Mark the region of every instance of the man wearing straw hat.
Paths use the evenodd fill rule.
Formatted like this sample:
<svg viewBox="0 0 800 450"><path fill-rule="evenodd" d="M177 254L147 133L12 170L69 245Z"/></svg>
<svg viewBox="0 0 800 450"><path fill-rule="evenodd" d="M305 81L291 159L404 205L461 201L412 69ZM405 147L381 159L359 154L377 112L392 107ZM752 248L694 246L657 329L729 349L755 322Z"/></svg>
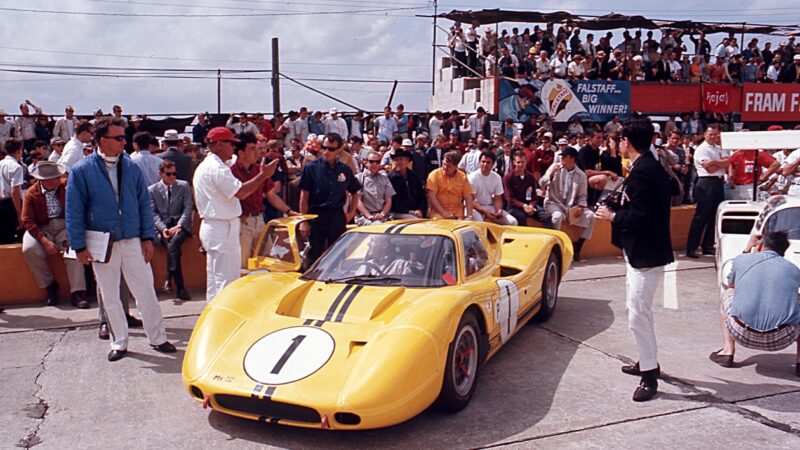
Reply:
<svg viewBox="0 0 800 450"><path fill-rule="evenodd" d="M22 211L22 224L25 231L22 244L22 253L39 287L47 290L47 305L54 306L59 303L57 297L59 285L55 280L51 269L47 263L47 257L61 254L65 248L67 239L65 216L65 196L66 190L63 178L66 172L63 166L51 161L43 161L36 164L30 174L36 180L24 195ZM64 259L71 294L70 303L74 306L81 309L89 308L89 304L84 295L86 287L83 266L73 259Z"/></svg>

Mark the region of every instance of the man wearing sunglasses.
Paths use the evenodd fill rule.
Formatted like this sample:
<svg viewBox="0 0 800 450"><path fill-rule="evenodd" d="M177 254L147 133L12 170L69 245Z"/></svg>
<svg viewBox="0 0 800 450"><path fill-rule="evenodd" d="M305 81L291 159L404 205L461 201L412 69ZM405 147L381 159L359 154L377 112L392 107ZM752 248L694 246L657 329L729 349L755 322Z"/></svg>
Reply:
<svg viewBox="0 0 800 450"><path fill-rule="evenodd" d="M392 205L392 198L396 193L387 175L381 171L381 157L378 152L370 151L367 156L365 169L356 175L356 179L361 183L362 189L359 203L357 207L359 213L355 217L356 225L363 226L375 223L380 223L390 219L390 213Z"/></svg>
<svg viewBox="0 0 800 450"><path fill-rule="evenodd" d="M181 264L181 245L191 236L192 228L192 218L194 204L190 187L187 181L177 180L177 173L175 163L169 160L163 160L160 165L159 170L160 181L150 185L148 189L152 202L155 226L158 233L159 241L167 248L167 271L164 289L169 292L173 280L175 285L177 297L182 300L191 300L190 296L185 288Z"/></svg>
<svg viewBox="0 0 800 450"><path fill-rule="evenodd" d="M300 226L300 231L309 237L311 248L309 254L309 264L315 262L330 245L344 233L347 224L355 215L359 199L359 192L362 187L349 167L338 160L344 143L341 135L334 133L327 133L322 144L323 156L305 165L300 180L300 214L315 214L319 216L309 224L304 221ZM347 214L344 211L348 191L351 195Z"/></svg>
<svg viewBox="0 0 800 450"><path fill-rule="evenodd" d="M119 360L127 354L128 336L128 324L120 296L120 280L123 275L142 315L145 332L151 346L159 352L174 353L177 349L167 339L162 313L155 292L153 275L149 262L153 255L153 241L156 237L150 197L140 169L124 153L126 140L123 121L114 118L98 120L93 136L98 144L98 150L73 166L68 179L66 201L66 222L69 244L75 250L77 262L84 264L92 263L107 317L111 340L111 350L107 357L109 361ZM112 241L110 256L106 262L98 262L100 255L92 255L87 248L86 231L110 232Z"/></svg>

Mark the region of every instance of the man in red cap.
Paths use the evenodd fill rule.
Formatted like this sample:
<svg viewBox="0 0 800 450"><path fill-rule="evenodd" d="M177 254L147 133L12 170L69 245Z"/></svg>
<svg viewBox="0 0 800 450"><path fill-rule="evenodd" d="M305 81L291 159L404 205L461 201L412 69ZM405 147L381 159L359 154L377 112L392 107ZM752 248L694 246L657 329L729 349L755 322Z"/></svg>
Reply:
<svg viewBox="0 0 800 450"><path fill-rule="evenodd" d="M206 137L209 154L197 168L193 178L197 210L201 218L200 237L203 247L207 253L207 301L210 302L225 286L238 278L240 274L241 247L239 242L241 207L239 200L245 199L261 187L263 183L273 175L279 162L277 158L268 164L260 163L258 175L243 183L235 177L226 163L232 157L235 143L239 141L230 130L224 127L217 127L210 130Z"/></svg>

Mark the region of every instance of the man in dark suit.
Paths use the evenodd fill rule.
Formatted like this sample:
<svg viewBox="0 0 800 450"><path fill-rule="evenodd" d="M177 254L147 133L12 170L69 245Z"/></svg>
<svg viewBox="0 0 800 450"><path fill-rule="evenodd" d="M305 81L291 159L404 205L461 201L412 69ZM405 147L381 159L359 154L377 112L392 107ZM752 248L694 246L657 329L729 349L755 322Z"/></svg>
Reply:
<svg viewBox="0 0 800 450"><path fill-rule="evenodd" d="M183 143L176 130L167 130L164 134L164 141L168 147L167 151L158 154L157 156L163 159L172 161L175 165L178 180L184 181L191 183L193 175L193 162L191 157L182 152Z"/></svg>
<svg viewBox="0 0 800 450"><path fill-rule="evenodd" d="M654 133L653 125L648 118L637 116L627 120L621 131L620 150L632 163L619 206L611 205L601 205L596 212L596 218L612 221L612 244L623 249L627 267L626 282L626 304L628 311L629 326L634 336L639 357L638 364L622 366L623 373L641 376L641 380L633 395L633 401L647 401L657 393L657 380L660 370L657 360L657 348L653 324L652 303L663 266L674 261L670 237L670 191L666 172L649 150Z"/></svg>
<svg viewBox="0 0 800 450"><path fill-rule="evenodd" d="M191 236L192 228L193 201L191 190L187 182L176 179L176 164L168 159L161 163L159 171L161 181L153 184L148 189L152 203L154 220L159 240L167 249L167 274L164 289L169 292L171 280L175 282L177 297L182 300L192 299L185 288L181 265L181 247L185 240Z"/></svg>

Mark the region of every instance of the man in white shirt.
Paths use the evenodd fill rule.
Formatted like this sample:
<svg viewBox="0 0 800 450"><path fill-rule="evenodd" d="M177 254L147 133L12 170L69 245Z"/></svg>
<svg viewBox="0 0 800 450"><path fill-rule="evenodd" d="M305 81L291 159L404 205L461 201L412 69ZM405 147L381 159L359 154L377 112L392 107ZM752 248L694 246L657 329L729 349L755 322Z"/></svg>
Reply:
<svg viewBox="0 0 800 450"><path fill-rule="evenodd" d="M431 139L435 139L440 134L443 121L443 114L441 111L437 110L430 119L428 125Z"/></svg>
<svg viewBox="0 0 800 450"><path fill-rule="evenodd" d="M374 128L374 133L378 138L378 140L387 143L391 142L393 138L398 132L398 127L397 120L392 113L392 109L389 105L384 108L384 115L375 119Z"/></svg>
<svg viewBox="0 0 800 450"><path fill-rule="evenodd" d="M800 149L796 149L783 159L783 162L781 166L782 175L790 182L787 194L793 197L800 197Z"/></svg>
<svg viewBox="0 0 800 450"><path fill-rule="evenodd" d="M478 134L485 134L484 131L488 122L488 118L486 115L485 109L482 107L478 107L475 115L470 116L467 121L469 127L470 139L476 139Z"/></svg>
<svg viewBox="0 0 800 450"><path fill-rule="evenodd" d="M307 107L301 107L299 111L299 117L295 120L294 127L295 136L299 141L304 146L310 132L308 123L309 113Z"/></svg>
<svg viewBox="0 0 800 450"><path fill-rule="evenodd" d="M333 133L339 134L345 142L348 139L349 135L346 122L343 118L339 117L337 108L331 108L329 111L329 118L324 122L325 132L326 134Z"/></svg>
<svg viewBox="0 0 800 450"><path fill-rule="evenodd" d="M555 56L550 63L550 67L554 74L556 78L566 78L568 74L568 64L567 60L566 55L563 49L558 49Z"/></svg>
<svg viewBox="0 0 800 450"><path fill-rule="evenodd" d="M18 141L8 141L5 146L7 156L0 161L0 245L18 242L17 235L17 228L21 222L22 206L22 193L21 188L24 181L24 168L19 162L22 157L22 144Z"/></svg>
<svg viewBox="0 0 800 450"><path fill-rule="evenodd" d="M233 155L234 143L238 141L227 127L216 127L209 131L206 137L209 153L196 169L193 179L197 209L202 221L200 229L200 240L207 254L207 302L211 301L227 285L239 278L240 272L241 247L239 242L241 206L239 200L246 198L262 186L263 182L274 174L280 159L275 159L267 165L262 163L258 175L244 183L235 177L226 163Z"/></svg>
<svg viewBox="0 0 800 450"><path fill-rule="evenodd" d="M363 123L363 118L364 114L363 111L357 111L351 120L350 129L350 140L354 137L358 137L363 142L363 133L362 129Z"/></svg>
<svg viewBox="0 0 800 450"><path fill-rule="evenodd" d="M472 202L473 210L472 216L474 221L483 221L514 226L518 224L517 220L503 209L503 203L502 199L504 191L502 177L492 170L496 159L493 153L488 151L481 153L479 161L479 169L469 174L468 179L473 191L473 198Z"/></svg>
<svg viewBox="0 0 800 450"><path fill-rule="evenodd" d="M74 110L71 105L67 105L65 109L65 117L62 117L56 120L53 132L53 137L60 137L65 142L69 140L73 136L75 127L78 121L74 116Z"/></svg>
<svg viewBox="0 0 800 450"><path fill-rule="evenodd" d="M87 121L79 121L75 128L74 134L65 146L61 155L57 162L63 166L69 173L73 166L84 158L84 147L91 142L93 131L93 125Z"/></svg>
<svg viewBox="0 0 800 450"><path fill-rule="evenodd" d="M49 155L46 160L53 162L57 162L60 158L63 152L66 141L60 137L56 136L51 139L50 143L51 151Z"/></svg>
<svg viewBox="0 0 800 450"><path fill-rule="evenodd" d="M719 205L724 199L724 176L729 165L728 155L720 146L720 129L718 124L710 124L704 133L705 141L696 148L694 155L694 164L698 177L694 191L696 207L687 238L686 256L692 258L698 258L696 251L698 246L702 245L702 254L707 255L714 255L715 225L715 216Z"/></svg>
<svg viewBox="0 0 800 450"><path fill-rule="evenodd" d="M7 115L6 110L0 109L0 149L2 149L5 141L11 139L11 133L14 128L14 124L13 120L7 119Z"/></svg>
<svg viewBox="0 0 800 450"><path fill-rule="evenodd" d="M483 152L488 151L489 146L487 141L483 141L478 144L479 145L471 144L468 150L459 161L458 168L468 175L478 170L480 166L480 158Z"/></svg>

